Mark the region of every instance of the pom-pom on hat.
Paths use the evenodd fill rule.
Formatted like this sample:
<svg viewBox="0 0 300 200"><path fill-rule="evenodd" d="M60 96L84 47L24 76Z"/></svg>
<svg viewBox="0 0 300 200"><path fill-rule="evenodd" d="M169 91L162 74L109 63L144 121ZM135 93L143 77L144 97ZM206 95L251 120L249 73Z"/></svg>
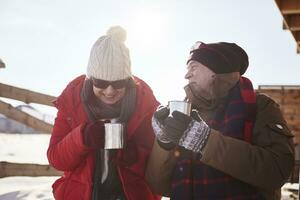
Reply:
<svg viewBox="0 0 300 200"><path fill-rule="evenodd" d="M87 77L109 81L113 81L120 80L128 78L132 76L131 69L131 64L129 52L128 48L126 47L124 43L126 39L126 31L122 27L118 26L113 26L107 31L106 35L100 37L94 44L91 50L88 64L87 69Z"/></svg>
<svg viewBox="0 0 300 200"><path fill-rule="evenodd" d="M221 42L217 43L210 43L206 44L201 42L196 42L193 46L190 52L190 56L187 62L188 64L192 59L199 62L207 67L217 74L226 73L236 72L240 72L241 75L244 74L247 69L249 64L248 60L248 56L246 52L239 46L234 43Z"/></svg>

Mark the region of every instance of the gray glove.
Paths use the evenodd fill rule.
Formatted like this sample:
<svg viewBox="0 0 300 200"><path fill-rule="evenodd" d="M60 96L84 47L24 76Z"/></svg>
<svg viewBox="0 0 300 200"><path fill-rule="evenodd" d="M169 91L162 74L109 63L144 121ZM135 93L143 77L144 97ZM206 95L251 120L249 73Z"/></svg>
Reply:
<svg viewBox="0 0 300 200"><path fill-rule="evenodd" d="M202 156L202 151L205 146L209 136L210 132L210 128L201 118L196 110L191 111L191 117L177 111L172 112L172 117L167 117L164 122L165 124L165 132L167 133L167 137L174 136L180 136L178 141L176 143L180 146L188 150L190 150L196 153L200 153Z"/></svg>
<svg viewBox="0 0 300 200"><path fill-rule="evenodd" d="M179 141L178 145L183 147L186 149L193 151L193 152L201 154L202 157L203 153L203 150L205 146L211 131L210 127L203 121L204 120L200 121L192 120L189 125L188 129L185 131L183 135Z"/></svg>
<svg viewBox="0 0 300 200"><path fill-rule="evenodd" d="M154 114L152 118L152 126L157 139L161 142L166 143L170 143L171 141L172 140L168 139L167 134L163 131L164 127L164 120L168 117L169 113L169 109L168 108L163 106L159 106Z"/></svg>

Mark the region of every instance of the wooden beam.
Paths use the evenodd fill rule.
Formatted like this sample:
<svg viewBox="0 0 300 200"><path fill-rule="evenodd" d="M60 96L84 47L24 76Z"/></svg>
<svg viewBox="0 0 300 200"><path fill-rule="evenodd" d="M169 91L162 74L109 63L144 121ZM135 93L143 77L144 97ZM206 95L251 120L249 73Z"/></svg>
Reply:
<svg viewBox="0 0 300 200"><path fill-rule="evenodd" d="M28 90L12 86L0 83L0 97L4 97L13 99L17 100L22 101L28 104L29 103L36 103L51 106L53 106L52 101L55 100L56 97Z"/></svg>
<svg viewBox="0 0 300 200"><path fill-rule="evenodd" d="M258 88L259 92L261 90L270 91L270 90L274 92L278 92L278 90L285 90L285 91L287 90L295 92L300 92L300 85L259 85Z"/></svg>
<svg viewBox="0 0 300 200"><path fill-rule="evenodd" d="M0 68L5 68L5 64L0 58Z"/></svg>
<svg viewBox="0 0 300 200"><path fill-rule="evenodd" d="M11 105L7 103L0 100L0 113L4 114L5 116L9 118L17 121L33 128L44 133L51 133L53 128L53 126L52 125L47 123L28 114L27 113L15 108Z"/></svg>
<svg viewBox="0 0 300 200"><path fill-rule="evenodd" d="M289 15L289 16L285 18L285 20L287 24L286 28L292 31L300 31L300 14L297 14L293 15Z"/></svg>
<svg viewBox="0 0 300 200"><path fill-rule="evenodd" d="M299 54L300 52L300 31L291 31L292 34L296 42L297 53Z"/></svg>
<svg viewBox="0 0 300 200"><path fill-rule="evenodd" d="M283 21L282 26L283 30L287 30L288 28L288 27L284 20Z"/></svg>
<svg viewBox="0 0 300 200"><path fill-rule="evenodd" d="M288 15L282 15L283 17L283 30L285 30L289 29L289 26L287 22L288 20Z"/></svg>
<svg viewBox="0 0 300 200"><path fill-rule="evenodd" d="M291 16L296 14L300 14L300 1L298 0L275 0L275 2L283 17L283 29L290 29L290 30L294 37L297 43L297 52L299 55L300 51L300 45L297 40L293 32L294 31L298 31L298 19L294 21L293 21L291 25L287 22L290 15Z"/></svg>
<svg viewBox="0 0 300 200"><path fill-rule="evenodd" d="M13 163L0 161L0 178L11 176L30 176L34 177L39 176L61 176L63 173L64 172L58 171L51 166L47 165L33 164Z"/></svg>
<svg viewBox="0 0 300 200"><path fill-rule="evenodd" d="M300 52L300 39L299 41L300 38L299 31L291 31L292 34L296 42L296 48L298 55Z"/></svg>
<svg viewBox="0 0 300 200"><path fill-rule="evenodd" d="M300 31L294 31L293 34L295 38L295 39L297 42L298 44L300 41Z"/></svg>
<svg viewBox="0 0 300 200"><path fill-rule="evenodd" d="M281 11L281 12L283 15L292 14L300 14L300 1L296 0L281 0L280 2L279 0L278 6Z"/></svg>

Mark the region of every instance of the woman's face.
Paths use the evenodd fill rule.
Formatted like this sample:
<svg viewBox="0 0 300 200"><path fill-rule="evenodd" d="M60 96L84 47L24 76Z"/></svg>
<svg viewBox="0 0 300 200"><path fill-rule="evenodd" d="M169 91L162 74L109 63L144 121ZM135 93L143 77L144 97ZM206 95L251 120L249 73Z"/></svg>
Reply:
<svg viewBox="0 0 300 200"><path fill-rule="evenodd" d="M113 88L112 85L108 85L107 88L101 89L102 88L98 88L93 85L93 91L96 97L104 103L107 104L111 105L116 103L124 97L125 93L125 87L118 89Z"/></svg>
<svg viewBox="0 0 300 200"><path fill-rule="evenodd" d="M209 100L212 96L213 84L216 74L211 70L207 67L199 62L193 60L188 63L187 70L188 70L185 76L186 79L188 79L190 85L194 92L195 92L199 95Z"/></svg>

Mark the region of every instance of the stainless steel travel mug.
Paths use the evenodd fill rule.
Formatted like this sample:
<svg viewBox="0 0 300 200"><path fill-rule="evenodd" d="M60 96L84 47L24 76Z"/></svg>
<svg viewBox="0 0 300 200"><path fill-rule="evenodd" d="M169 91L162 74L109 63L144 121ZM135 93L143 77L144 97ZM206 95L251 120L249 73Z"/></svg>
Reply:
<svg viewBox="0 0 300 200"><path fill-rule="evenodd" d="M170 110L170 117L172 114L174 110L175 112L175 110L183 113L189 116L190 116L191 110L191 103L184 101L169 101L168 104L168 106Z"/></svg>
<svg viewBox="0 0 300 200"><path fill-rule="evenodd" d="M120 149L124 148L125 142L125 138L124 125L121 123L106 123L104 124L105 128L105 136L104 149Z"/></svg>

